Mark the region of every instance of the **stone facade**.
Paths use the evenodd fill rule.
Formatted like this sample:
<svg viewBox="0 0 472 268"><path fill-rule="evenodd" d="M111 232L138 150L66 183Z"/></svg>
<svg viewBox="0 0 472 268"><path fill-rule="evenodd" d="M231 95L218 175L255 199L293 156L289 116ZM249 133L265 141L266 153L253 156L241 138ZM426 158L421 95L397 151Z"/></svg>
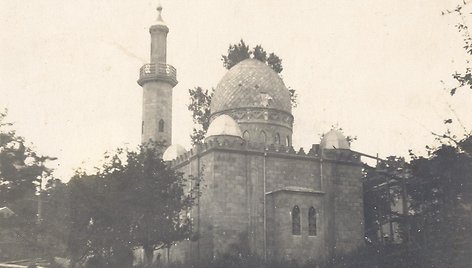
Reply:
<svg viewBox="0 0 472 268"><path fill-rule="evenodd" d="M302 150L297 153L292 147L278 146L223 139L210 142L195 148L173 161L172 165L180 171L201 179L200 189L202 193L191 214L199 240L192 242L186 241L174 247L171 253L172 259L187 263L211 259L225 253L240 254L254 254L271 259L293 259L302 262L309 260L323 260L330 256L353 250L362 244L364 235L363 224L361 169L359 155L349 150L321 150L315 145L306 155ZM300 235L292 235L292 209L297 205L300 210ZM308 235L308 211L312 206L316 211L316 235Z"/></svg>

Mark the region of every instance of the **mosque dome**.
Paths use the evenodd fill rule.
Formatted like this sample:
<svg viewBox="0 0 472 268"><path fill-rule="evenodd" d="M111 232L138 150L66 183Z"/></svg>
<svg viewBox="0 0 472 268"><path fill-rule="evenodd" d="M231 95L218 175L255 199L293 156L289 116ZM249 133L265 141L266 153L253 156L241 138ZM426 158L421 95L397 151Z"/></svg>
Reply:
<svg viewBox="0 0 472 268"><path fill-rule="evenodd" d="M242 138L242 134L240 128L235 120L229 116L224 114L215 118L210 124L207 133L206 137L217 136L232 136Z"/></svg>
<svg viewBox="0 0 472 268"><path fill-rule="evenodd" d="M291 102L289 92L284 83L277 73L264 63L258 60L252 59L246 59L231 68L223 77L217 85L211 104L211 112L213 114L232 109L247 108L271 108L281 110L291 114Z"/></svg>
<svg viewBox="0 0 472 268"><path fill-rule="evenodd" d="M247 141L258 142L269 144L280 144L290 146L292 133L293 121L291 101L290 93L279 75L270 67L261 61L253 59L246 59L234 66L225 74L216 87L211 103L211 112L210 121L216 120L220 115L228 115L236 121L239 126L242 133L242 137Z"/></svg>
<svg viewBox="0 0 472 268"><path fill-rule="evenodd" d="M178 144L173 144L166 149L162 157L163 160L166 161L171 161L175 159L186 152L185 148Z"/></svg>
<svg viewBox="0 0 472 268"><path fill-rule="evenodd" d="M350 149L350 146L347 140L344 135L340 131L336 130L331 130L323 136L320 145L322 149Z"/></svg>

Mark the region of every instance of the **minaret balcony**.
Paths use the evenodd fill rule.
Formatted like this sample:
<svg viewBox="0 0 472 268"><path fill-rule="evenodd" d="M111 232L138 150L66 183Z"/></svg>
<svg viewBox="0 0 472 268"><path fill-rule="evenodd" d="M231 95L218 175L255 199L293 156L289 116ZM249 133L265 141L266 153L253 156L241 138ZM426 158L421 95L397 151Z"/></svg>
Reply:
<svg viewBox="0 0 472 268"><path fill-rule="evenodd" d="M174 87L178 82L176 78L176 69L172 66L168 64L160 63L150 63L148 64L144 64L140 69L140 75L137 82L141 87L145 83L151 81L165 81L169 83Z"/></svg>

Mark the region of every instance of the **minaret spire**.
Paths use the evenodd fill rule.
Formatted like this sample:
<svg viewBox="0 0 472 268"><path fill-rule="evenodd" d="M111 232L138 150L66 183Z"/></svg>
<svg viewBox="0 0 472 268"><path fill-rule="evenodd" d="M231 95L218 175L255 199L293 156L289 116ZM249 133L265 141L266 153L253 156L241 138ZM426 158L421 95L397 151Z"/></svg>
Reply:
<svg viewBox="0 0 472 268"><path fill-rule="evenodd" d="M163 8L160 2L159 0L158 5L156 9L158 13L158 15L157 19L158 23L165 24L163 19L162 16L162 12Z"/></svg>
<svg viewBox="0 0 472 268"><path fill-rule="evenodd" d="M151 63L155 63L159 62L162 63L166 63L166 52L167 42L166 40L169 29L165 23L162 18L162 5L159 3L156 9L158 12L157 22L152 25L149 30L151 35Z"/></svg>

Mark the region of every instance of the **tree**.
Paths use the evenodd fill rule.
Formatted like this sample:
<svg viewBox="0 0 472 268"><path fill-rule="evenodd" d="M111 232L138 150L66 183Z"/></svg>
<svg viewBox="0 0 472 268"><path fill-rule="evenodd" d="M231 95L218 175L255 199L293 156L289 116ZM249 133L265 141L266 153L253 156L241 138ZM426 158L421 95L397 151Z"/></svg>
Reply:
<svg viewBox="0 0 472 268"><path fill-rule="evenodd" d="M88 257L98 255L100 256L102 251L100 242L107 233L95 232L99 228L98 223L103 223L97 218L106 216L100 213L106 212L102 197L100 195L100 187L105 184L99 180L97 175L87 175L86 173L78 171L71 179L68 184L70 195L70 202L71 206L70 213L70 234L68 242L68 251L70 258L72 268L76 267L76 263L82 263L86 261Z"/></svg>
<svg viewBox="0 0 472 268"><path fill-rule="evenodd" d="M41 210L37 224L38 234L37 244L41 249L41 255L47 258L50 263L53 265L55 256L67 257L67 243L70 232L70 210L69 189L67 184L58 179L52 178L47 181L46 187L42 189L40 194Z"/></svg>
<svg viewBox="0 0 472 268"><path fill-rule="evenodd" d="M132 248L143 247L145 254L145 263L147 267L151 267L154 250L171 247L174 243L190 237L190 229L191 223L185 215L193 203L193 196L185 189L187 180L162 160L161 155L162 148L155 144L141 146L137 151L128 151L120 150L115 154L106 156L107 161L104 166L97 170L96 174L88 175L84 173L77 174L70 182L72 204L74 204L72 218L72 238L69 244L70 253L81 252L73 259L78 261L83 260L88 256L95 256L102 261L102 266L113 267L128 267L129 263L125 264L117 259L125 258Z"/></svg>
<svg viewBox="0 0 472 268"><path fill-rule="evenodd" d="M267 56L268 53L263 49L261 45L257 45L251 50L247 44L241 39L238 44L230 44L226 55L222 55L223 66L228 70L243 60L252 58L260 61L266 64L273 69L276 73L280 74L283 70L282 61L277 55L273 53L269 53L269 56Z"/></svg>
<svg viewBox="0 0 472 268"><path fill-rule="evenodd" d="M15 131L11 129L13 124L5 121L8 112L0 113L0 204L6 205L10 205L16 208L16 213L26 217L35 217L36 211L31 211L31 208L22 207L19 203L27 199L33 200L39 186L43 178L50 176L51 172L45 165L48 160L55 160L55 158L39 155L30 148L26 146L24 138L17 135Z"/></svg>
<svg viewBox="0 0 472 268"><path fill-rule="evenodd" d="M465 51L469 58L465 60L467 65L469 65L471 61L472 51L472 37L469 30L469 26L467 25L465 15L470 13L470 11L466 11L467 5L471 2L463 0L461 4L457 5L457 7L451 11L447 10L442 12L442 15L451 14L456 14L460 17L461 21L455 25L456 27L463 37L464 47ZM450 89L451 96L455 95L456 91L461 88L466 87L472 90L472 70L469 66L464 71L460 72L457 71L452 74L453 79L455 79L458 83L458 85Z"/></svg>
<svg viewBox="0 0 472 268"><path fill-rule="evenodd" d="M386 183L387 178L378 173L377 170L366 165L364 169L363 178L363 186L364 192L363 196L365 227L365 235L371 243L384 243L383 238L384 238L382 226L388 222L392 214L391 207L392 199L390 193L386 192L390 190Z"/></svg>
<svg viewBox="0 0 472 268"><path fill-rule="evenodd" d="M24 258L31 257L36 254L47 258L52 264L55 256L64 254L64 243L68 234L67 216L69 211L67 199L68 195L65 184L51 175L52 170L46 167L47 162L56 159L52 157L41 156L25 145L25 139L17 135L12 128L14 125L5 121L7 113L0 113L0 198L1 206L9 206L16 214L7 226L2 226L17 235L17 241L24 245L28 252L22 253L28 255L18 256ZM41 185L44 180L48 180L46 186Z"/></svg>
<svg viewBox="0 0 472 268"><path fill-rule="evenodd" d="M187 109L192 112L192 116L195 126L191 135L192 145L200 144L202 143L209 125L209 120L211 112L210 109L211 100L214 93L214 89L210 90L212 91L202 89L201 87L196 87L193 89L189 89L190 99L190 104Z"/></svg>
<svg viewBox="0 0 472 268"><path fill-rule="evenodd" d="M374 241L381 224L395 222L399 223L402 239L402 248L389 248L389 254L399 256L407 263L420 260L421 264L426 266L434 263L440 267L470 267L472 252L472 234L470 230L472 223L472 139L470 135L456 143L451 144L449 136L436 148L428 147L428 156L417 156L411 153L412 161L406 162L403 158L389 157L386 161L381 161L376 169L368 168L364 188L364 199L366 230L367 237ZM394 212L391 208L398 196L402 196L403 213Z"/></svg>
<svg viewBox="0 0 472 268"><path fill-rule="evenodd" d="M222 55L223 66L228 70L240 62L246 59L249 59L253 53L253 51L250 51L249 46L245 44L245 42L241 39L240 43L236 44L230 44L227 55Z"/></svg>
<svg viewBox="0 0 472 268"><path fill-rule="evenodd" d="M408 164L404 157L390 156L383 160L378 159L375 167L364 165L363 187L364 191L364 204L365 226L366 237L373 242L389 243L394 242L394 232L395 232L393 223L403 223L407 214L404 212L409 210L403 205L401 210L394 209L398 202L405 206L404 197L403 184L404 180L410 177L410 172ZM383 226L388 223L388 228L387 233L384 233ZM407 240L407 233L402 237L404 242ZM384 241L385 236L389 238L387 241Z"/></svg>
<svg viewBox="0 0 472 268"><path fill-rule="evenodd" d="M280 73L283 71L282 62L282 61L278 56L273 53L270 53L268 58L267 59L267 63L275 72Z"/></svg>
<svg viewBox="0 0 472 268"><path fill-rule="evenodd" d="M132 178L134 187L128 203L131 205L133 213L133 224L135 227L132 234L137 246L142 246L145 252L148 265L152 262L152 254L154 250L162 248L169 248L176 242L190 237L190 222L186 216L187 212L193 203L192 195L184 191L186 181L181 173L177 172L163 161L156 146L143 146L138 153L129 153L127 160L127 168L125 173L125 177Z"/></svg>
<svg viewBox="0 0 472 268"><path fill-rule="evenodd" d="M413 212L413 220L412 224L415 228L412 232L415 240L424 248L431 252L431 258L443 266L456 267L468 267L472 262L472 234L470 230L472 226L472 152L471 148L472 142L472 137L469 136L459 141L457 145L451 145L443 144L436 148L429 149L429 157L414 156L410 164L414 179L407 184L410 201L410 207Z"/></svg>
<svg viewBox="0 0 472 268"><path fill-rule="evenodd" d="M253 56L253 58L265 63L267 63L267 52L263 49L261 45L257 45L253 50L252 52ZM275 71L278 73L281 73L279 72ZM241 42L243 42L242 39ZM270 54L273 55L273 53Z"/></svg>

